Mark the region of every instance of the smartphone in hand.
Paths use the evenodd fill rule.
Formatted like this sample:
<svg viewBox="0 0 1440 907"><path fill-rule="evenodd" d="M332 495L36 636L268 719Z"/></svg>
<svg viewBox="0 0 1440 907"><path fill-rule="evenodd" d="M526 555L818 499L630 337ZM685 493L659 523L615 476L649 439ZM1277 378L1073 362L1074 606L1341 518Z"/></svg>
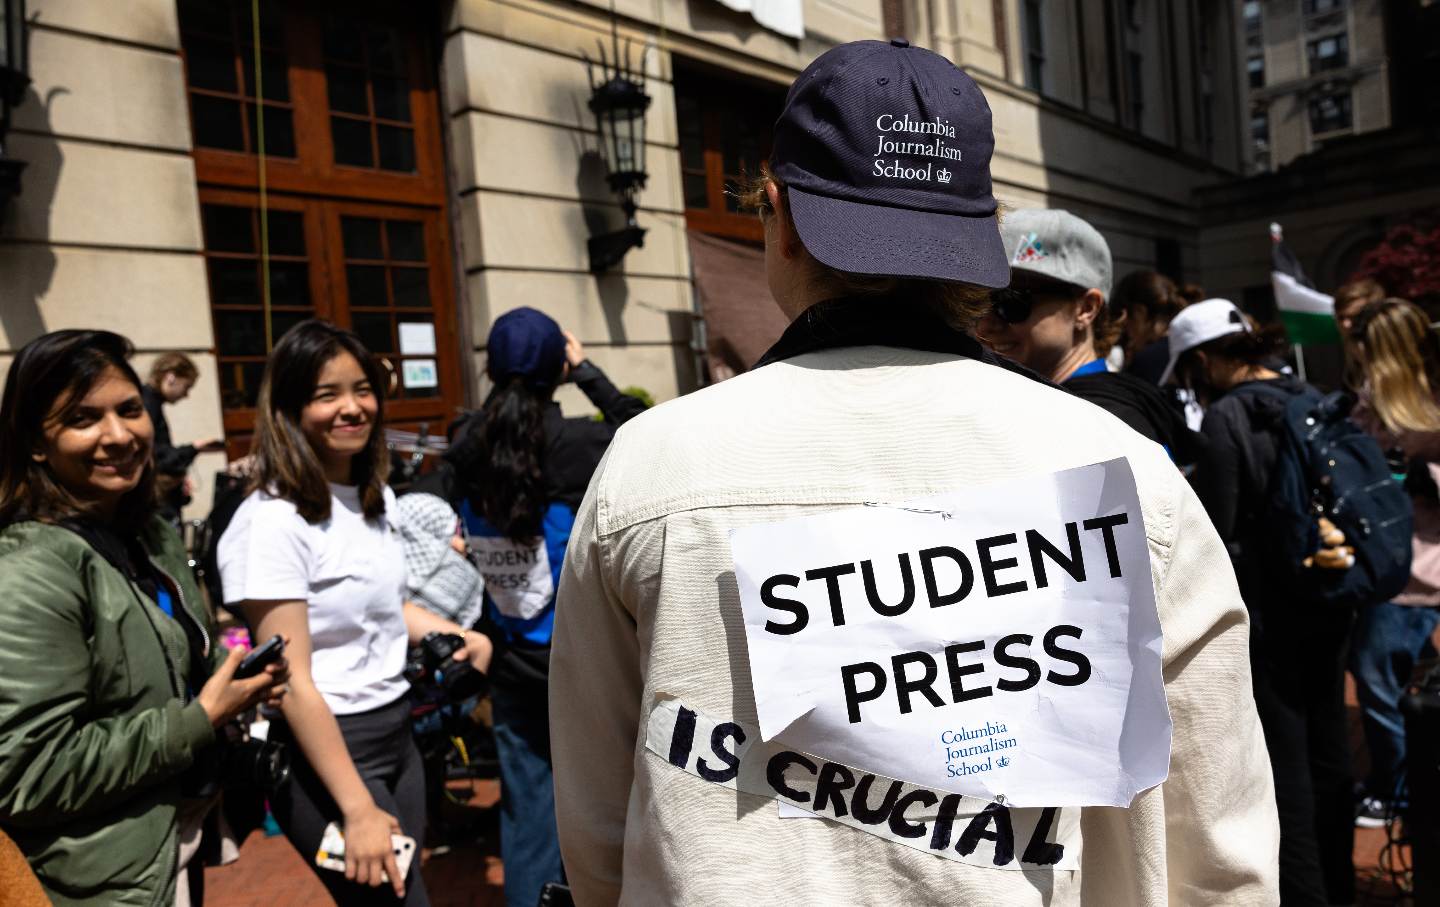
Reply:
<svg viewBox="0 0 1440 907"><path fill-rule="evenodd" d="M258 675L269 665L276 662L283 656L284 648L284 640L278 633L260 646L254 649L244 657L234 673L234 679L247 679Z"/></svg>
<svg viewBox="0 0 1440 907"><path fill-rule="evenodd" d="M322 868L343 872L345 868L345 847L343 834L338 823L331 822L324 831L321 843L315 857L315 864ZM391 841L397 869L402 879L406 877L417 847L415 839L407 836L391 834ZM389 883L388 873L382 873L382 881Z"/></svg>

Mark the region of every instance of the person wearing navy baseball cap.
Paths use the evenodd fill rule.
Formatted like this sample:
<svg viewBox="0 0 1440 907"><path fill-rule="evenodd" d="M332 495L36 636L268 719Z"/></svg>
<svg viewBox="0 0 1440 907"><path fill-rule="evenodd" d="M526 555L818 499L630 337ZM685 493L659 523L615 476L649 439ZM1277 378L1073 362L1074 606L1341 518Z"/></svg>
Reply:
<svg viewBox="0 0 1440 907"><path fill-rule="evenodd" d="M551 722L557 817L566 872L576 904L726 904L757 897L780 903L1077 905L1276 902L1274 795L1249 680L1246 613L1215 529L1164 451L1105 412L983 348L969 332L1010 277L989 170L994 147L990 108L976 81L941 56L898 40L845 43L818 56L794 82L777 123L769 164L742 195L763 219L767 286L790 325L753 370L644 412L619 430L577 514L562 574L551 657ZM985 518L905 503L1014 480L1045 493L1065 469L1124 460L1140 510L1123 531L1154 562L1134 572L1133 601L1152 601L1165 644L1118 640L1087 624L1082 649L1147 647L1161 661L1172 732L1136 730L1169 766L1169 778L1120 808L1091 808L1080 794L1061 804L1003 770L1025 758L1041 772L1073 769L1034 753L1034 736L1009 754L975 759L993 797L915 778L920 731L935 759L923 771L944 773L948 753L1000 753L988 737L1034 720L1047 741L1072 739L1056 706L1010 694L1030 660L1001 654L1039 651L1048 623L997 643L975 621L1013 613L1018 623L1114 611L1068 577L1053 612L1021 594L1034 576L1018 521L968 555L949 545ZM936 533L917 550L895 537L897 509ZM945 550L978 565L939 581L930 561ZM747 528L773 533L770 545L731 544ZM870 698L846 721L844 683ZM1109 482L1092 492L1096 508L1119 501ZM982 721L953 708L971 698L985 703ZM1085 568L1106 575L1103 551L1089 553ZM786 740L799 727L814 744L805 749ZM788 522L826 520L827 532Z"/></svg>
<svg viewBox="0 0 1440 907"><path fill-rule="evenodd" d="M458 516L468 556L483 578L483 612L474 629L490 638L495 651L489 672L494 730L502 783L500 822L506 905L534 907L544 885L564 879L555 822L547 711L550 640L555 618L555 593L577 507L618 426L646 408L642 400L619 391L586 354L580 342L548 315L532 307L517 307L497 317L486 340L486 373L493 385L482 407L459 421L441 465L412 485L412 492L442 497ZM573 382L600 413L601 418L566 417L553 396L564 382ZM414 586L429 578L411 576Z"/></svg>

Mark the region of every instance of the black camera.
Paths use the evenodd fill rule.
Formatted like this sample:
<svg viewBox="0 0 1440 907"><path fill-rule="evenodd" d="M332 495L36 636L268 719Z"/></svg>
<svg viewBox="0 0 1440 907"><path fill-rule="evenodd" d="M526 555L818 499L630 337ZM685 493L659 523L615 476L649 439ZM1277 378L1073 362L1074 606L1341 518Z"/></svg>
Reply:
<svg viewBox="0 0 1440 907"><path fill-rule="evenodd" d="M268 793L276 792L288 779L290 772L290 758L288 748L277 742L251 738L232 742L222 748L222 783L226 788L239 787L252 787Z"/></svg>
<svg viewBox="0 0 1440 907"><path fill-rule="evenodd" d="M236 720L218 730L215 745L202 750L182 779L182 791L186 797L207 798L223 789L236 793L242 791L264 795L276 792L289 778L291 761L288 749L283 743L250 737L243 721Z"/></svg>
<svg viewBox="0 0 1440 907"><path fill-rule="evenodd" d="M483 694L488 686L486 675L476 670L468 661L455 659L454 654L464 648L463 637L453 634L433 632L426 635L418 646L411 648L404 673L406 679L423 693L434 690L450 702L459 702Z"/></svg>

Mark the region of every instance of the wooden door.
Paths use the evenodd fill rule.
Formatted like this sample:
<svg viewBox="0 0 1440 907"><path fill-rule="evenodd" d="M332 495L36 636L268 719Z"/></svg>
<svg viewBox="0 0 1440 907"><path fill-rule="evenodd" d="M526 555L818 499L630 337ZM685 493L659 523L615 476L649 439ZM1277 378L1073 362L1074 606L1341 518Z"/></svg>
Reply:
<svg viewBox="0 0 1440 907"><path fill-rule="evenodd" d="M260 148L264 148L264 178L272 340L306 317L321 317L357 332L391 375L388 420L439 430L463 405L462 342L457 323L433 52L415 18L394 4L261 1L259 84L249 0L180 0L180 15L225 429L236 453L247 444L266 350L263 296Z"/></svg>

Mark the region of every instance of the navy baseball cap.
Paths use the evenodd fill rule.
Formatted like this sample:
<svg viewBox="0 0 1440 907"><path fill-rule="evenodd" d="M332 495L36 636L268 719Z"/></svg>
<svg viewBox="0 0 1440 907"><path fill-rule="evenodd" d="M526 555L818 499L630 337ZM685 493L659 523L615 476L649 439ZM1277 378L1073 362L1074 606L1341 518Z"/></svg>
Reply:
<svg viewBox="0 0 1440 907"><path fill-rule="evenodd" d="M997 223L990 171L994 142L990 107L976 83L946 58L898 39L891 41L859 41L837 46L814 60L792 85L774 131L771 171L786 187L791 214L805 248L821 263L846 272L959 281L992 288L1008 286L1009 269Z"/></svg>
<svg viewBox="0 0 1440 907"><path fill-rule="evenodd" d="M531 386L550 387L558 384L565 361L566 341L559 325L549 316L533 308L519 307L503 314L493 324L487 342L487 372L496 383L512 376L522 376Z"/></svg>

